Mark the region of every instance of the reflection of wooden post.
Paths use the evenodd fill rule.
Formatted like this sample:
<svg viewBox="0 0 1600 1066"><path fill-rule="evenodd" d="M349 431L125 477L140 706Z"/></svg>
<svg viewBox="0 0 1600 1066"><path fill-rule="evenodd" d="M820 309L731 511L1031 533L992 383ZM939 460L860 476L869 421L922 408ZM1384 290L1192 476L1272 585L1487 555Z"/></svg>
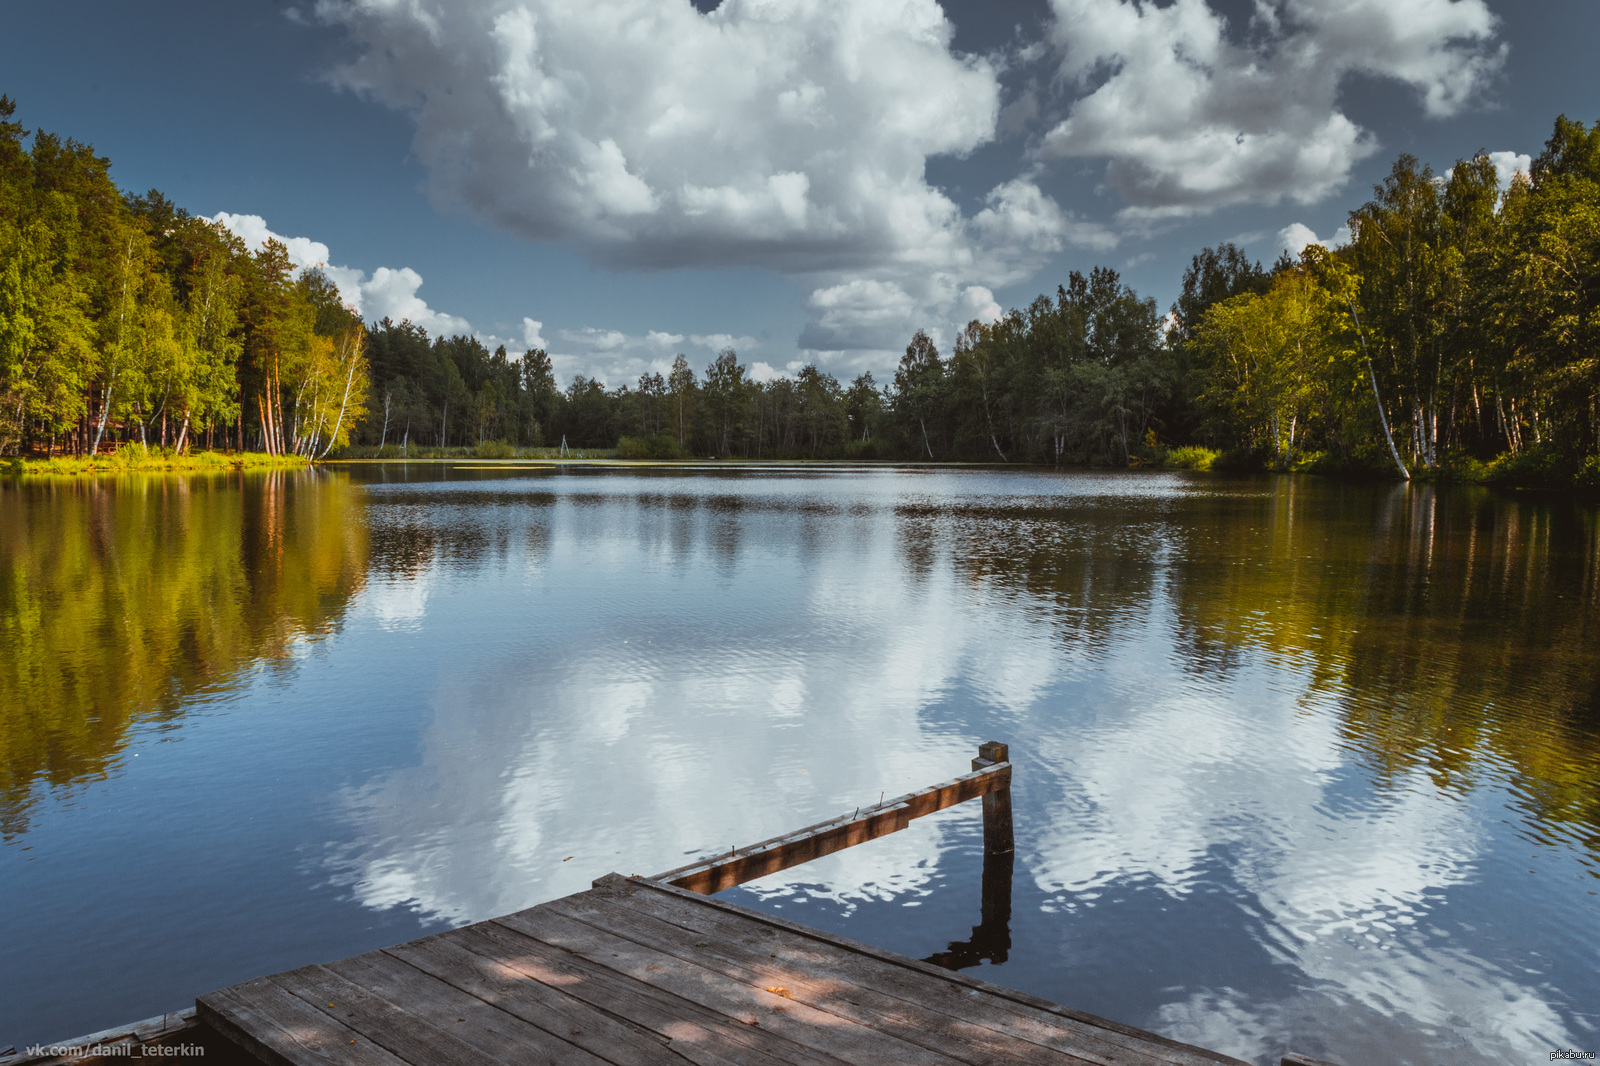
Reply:
<svg viewBox="0 0 1600 1066"><path fill-rule="evenodd" d="M1009 787L983 795L984 842L985 854L1008 854L1014 852L1011 797ZM999 763L1009 761L1008 744L990 741L980 745L979 756L972 761L972 770L977 771Z"/></svg>
<svg viewBox="0 0 1600 1066"><path fill-rule="evenodd" d="M981 880L980 921L967 941L950 943L947 949L923 960L948 969L958 970L974 966L986 960L995 965L1007 962L1011 941L1009 930L1014 859L1014 849L1010 790L1008 785L983 795L984 845ZM974 773L1009 761L1007 744L988 742L980 746L979 755L972 762ZM1003 771L1009 780L1009 768Z"/></svg>

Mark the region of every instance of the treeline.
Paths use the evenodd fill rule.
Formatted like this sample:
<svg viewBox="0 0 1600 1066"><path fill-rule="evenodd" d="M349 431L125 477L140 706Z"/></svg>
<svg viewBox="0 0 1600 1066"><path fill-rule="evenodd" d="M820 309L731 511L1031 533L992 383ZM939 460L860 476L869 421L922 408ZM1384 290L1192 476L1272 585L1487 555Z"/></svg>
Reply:
<svg viewBox="0 0 1600 1066"><path fill-rule="evenodd" d="M1388 465L1400 474L1453 469L1468 473L1490 458L1532 480L1558 481L1577 473L1600 485L1600 318L1600 128L1562 118L1529 172L1502 188L1486 156L1460 161L1443 176L1403 154L1370 200L1350 214L1351 243L1330 253L1314 245L1298 260L1265 272L1228 249L1197 258L1186 280L1171 345L1191 378L1194 401L1188 432L1211 443L1248 452L1281 469L1319 460L1326 465Z"/></svg>
<svg viewBox="0 0 1600 1066"><path fill-rule="evenodd" d="M109 178L109 162L87 146L40 130L32 136L14 119L15 103L0 95L0 453L93 454L110 443L131 442L182 452L192 445L318 456L346 442L362 415L368 387L363 323L341 301L336 287L319 271L295 272L284 246L274 240L253 255L231 231L179 209L158 192L125 196Z"/></svg>
<svg viewBox="0 0 1600 1066"><path fill-rule="evenodd" d="M40 131L28 143L10 100L0 96L0 452L92 452L115 440L182 449L191 444L319 456L348 443L383 449L559 445L646 457L859 458L1125 465L1170 457L1175 446L1201 446L1239 465L1285 469L1482 473L1486 462L1557 482L1578 475L1600 481L1600 324L1600 128L1562 118L1529 172L1503 187L1486 155L1460 161L1443 176L1402 155L1370 200L1349 214L1350 244L1330 252L1316 245L1265 268L1227 243L1194 256L1168 314L1101 266L991 323L970 322L944 354L919 330L887 383L865 373L846 383L818 367L759 383L731 349L697 372L681 354L669 370L615 386L581 375L559 388L546 351L512 355L468 337L431 338L412 322L363 324L320 271L295 272L276 241L253 253L230 231L181 211L158 193L122 195L90 147Z"/></svg>
<svg viewBox="0 0 1600 1066"><path fill-rule="evenodd" d="M581 375L558 391L546 353L533 350L516 363L465 338L431 342L412 326L385 324L373 333L373 366L385 406L443 426L447 396L463 412L449 438L610 447L638 456L838 457L1123 465L1163 459L1178 445L1201 446L1242 467L1482 476L1489 470L1524 481L1562 483L1577 475L1600 484L1600 322L1600 130L1562 117L1531 170L1503 187L1486 155L1460 161L1443 176L1402 155L1372 197L1349 215L1350 243L1332 251L1313 245L1266 268L1227 243L1194 256L1167 315L1102 266L992 323L969 323L946 356L919 330L888 383L864 374L846 384L813 365L791 378L754 382L734 351L725 350L699 376L680 354L671 371L612 388ZM410 352L391 376L378 351ZM368 424L364 441L396 440Z"/></svg>

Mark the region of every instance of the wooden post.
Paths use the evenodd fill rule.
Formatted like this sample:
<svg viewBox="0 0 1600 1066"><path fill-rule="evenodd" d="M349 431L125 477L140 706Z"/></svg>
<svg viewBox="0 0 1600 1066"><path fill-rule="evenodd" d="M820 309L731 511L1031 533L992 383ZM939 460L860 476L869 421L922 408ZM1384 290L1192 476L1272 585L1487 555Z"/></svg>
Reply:
<svg viewBox="0 0 1600 1066"><path fill-rule="evenodd" d="M984 961L999 965L1007 961L1011 944L1009 928L1014 862L1014 850L1008 765L1005 786L983 794L984 848L981 878L980 921L966 941L949 943L947 949L922 960L951 970L958 970L978 965ZM989 742L980 746L978 757L971 762L974 772L983 771L1002 763L1009 764L1008 744Z"/></svg>
<svg viewBox="0 0 1600 1066"><path fill-rule="evenodd" d="M1005 788L985 794L983 799L984 838L985 854L1008 854L1014 852L1011 797L1009 785ZM972 770L977 771L1002 762L1009 762L1008 744L990 741L980 745L979 756L972 761Z"/></svg>

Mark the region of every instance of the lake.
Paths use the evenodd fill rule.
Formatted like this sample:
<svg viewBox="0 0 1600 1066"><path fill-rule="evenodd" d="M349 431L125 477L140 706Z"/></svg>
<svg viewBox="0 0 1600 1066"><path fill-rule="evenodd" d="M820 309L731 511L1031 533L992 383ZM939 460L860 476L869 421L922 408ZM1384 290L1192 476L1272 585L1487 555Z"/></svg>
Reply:
<svg viewBox="0 0 1600 1066"><path fill-rule="evenodd" d="M0 1047L58 1039L186 1006L196 994L264 974L381 947L574 892L608 871L651 874L958 775L986 739L1011 744L1017 844L1008 922L984 921L979 805L963 804L880 840L727 892L725 898L913 956L963 960L980 978L1266 1064L1290 1048L1348 1063L1496 1064L1600 1047L1600 525L1592 506L1472 488L1349 484L1299 477L812 466L558 467L377 463L302 473L17 480L0 483Z"/></svg>

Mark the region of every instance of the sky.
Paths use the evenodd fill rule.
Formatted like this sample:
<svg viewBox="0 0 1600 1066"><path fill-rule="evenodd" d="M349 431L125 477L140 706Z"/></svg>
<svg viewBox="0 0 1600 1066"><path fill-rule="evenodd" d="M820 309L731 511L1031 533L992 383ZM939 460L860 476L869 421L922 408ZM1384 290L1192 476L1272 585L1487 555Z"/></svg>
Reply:
<svg viewBox="0 0 1600 1066"><path fill-rule="evenodd" d="M1071 271L1107 265L1165 310L1194 252L1230 239L1266 263L1315 239L1330 242L1403 151L1443 172L1457 159L1488 151L1507 179L1541 149L1556 115L1600 119L1600 7L1591 0L1144 0L388 0L0 2L0 90L18 102L18 120L93 144L125 190L159 189L192 213L219 220L253 243L277 235L301 265L321 265L368 320L408 318L436 334L473 333L490 346L548 348L563 384L578 372L620 386L684 353L698 369L730 345L758 378L792 373L811 362L845 379L867 369L886 382L914 330L925 328L947 354L959 328L1053 292Z"/></svg>

